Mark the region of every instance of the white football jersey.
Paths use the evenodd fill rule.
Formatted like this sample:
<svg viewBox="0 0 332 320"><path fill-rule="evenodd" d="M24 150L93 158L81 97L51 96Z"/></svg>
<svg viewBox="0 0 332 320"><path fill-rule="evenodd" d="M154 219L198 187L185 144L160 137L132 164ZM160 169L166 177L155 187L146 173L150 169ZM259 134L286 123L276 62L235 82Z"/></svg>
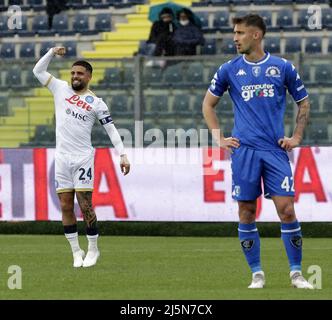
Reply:
<svg viewBox="0 0 332 320"><path fill-rule="evenodd" d="M108 108L101 98L96 97L89 89L84 94L78 95L67 82L58 79L52 76L47 84L47 88L53 93L54 99L56 123L56 152L78 155L85 155L92 152L93 148L91 144L91 130L97 118L101 124L111 123L113 122Z"/></svg>

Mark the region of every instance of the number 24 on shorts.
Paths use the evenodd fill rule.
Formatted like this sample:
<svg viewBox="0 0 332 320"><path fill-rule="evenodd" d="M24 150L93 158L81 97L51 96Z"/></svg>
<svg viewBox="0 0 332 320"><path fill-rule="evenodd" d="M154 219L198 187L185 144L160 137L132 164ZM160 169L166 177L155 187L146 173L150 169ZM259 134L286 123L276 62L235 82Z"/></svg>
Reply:
<svg viewBox="0 0 332 320"><path fill-rule="evenodd" d="M290 177L286 176L283 181L281 185L281 188L285 190L286 192L290 192L290 191L294 192L295 191L294 188L294 184L293 177Z"/></svg>
<svg viewBox="0 0 332 320"><path fill-rule="evenodd" d="M86 170L83 168L79 168L79 170L81 173L79 177L79 180L86 180L86 178L84 177ZM87 171L86 175L89 179L90 181L92 178L92 174L91 169L90 167Z"/></svg>

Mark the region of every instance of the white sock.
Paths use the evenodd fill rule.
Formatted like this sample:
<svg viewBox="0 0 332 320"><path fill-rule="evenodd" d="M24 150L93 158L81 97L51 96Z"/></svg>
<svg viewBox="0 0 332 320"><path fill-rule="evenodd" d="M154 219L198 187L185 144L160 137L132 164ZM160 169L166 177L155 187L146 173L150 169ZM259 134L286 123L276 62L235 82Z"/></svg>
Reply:
<svg viewBox="0 0 332 320"><path fill-rule="evenodd" d="M98 251L97 242L98 238L98 234L96 235L87 235L88 243L88 251Z"/></svg>
<svg viewBox="0 0 332 320"><path fill-rule="evenodd" d="M77 252L77 251L81 250L79 245L78 236L78 232L74 232L76 233L65 233L65 237L66 237L71 247L73 253Z"/></svg>

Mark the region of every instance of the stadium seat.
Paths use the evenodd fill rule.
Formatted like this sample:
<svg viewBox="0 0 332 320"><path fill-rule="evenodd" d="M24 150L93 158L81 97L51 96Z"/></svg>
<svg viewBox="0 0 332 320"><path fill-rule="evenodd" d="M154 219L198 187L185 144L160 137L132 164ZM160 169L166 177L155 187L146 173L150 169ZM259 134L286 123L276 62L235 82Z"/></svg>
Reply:
<svg viewBox="0 0 332 320"><path fill-rule="evenodd" d="M77 42L75 41L67 41L62 43L62 46L66 48L66 57L76 57L77 55Z"/></svg>
<svg viewBox="0 0 332 320"><path fill-rule="evenodd" d="M205 7L209 5L211 2L212 6L229 6L232 0L203 0L199 2L193 2L192 5L193 7L198 6Z"/></svg>
<svg viewBox="0 0 332 320"><path fill-rule="evenodd" d="M63 13L59 14L54 15L52 26L52 30L53 30L61 36L73 35L76 33L73 31L69 30L69 28L68 15Z"/></svg>
<svg viewBox="0 0 332 320"><path fill-rule="evenodd" d="M318 84L332 84L332 68L330 64L324 64L316 66L315 75L315 82Z"/></svg>
<svg viewBox="0 0 332 320"><path fill-rule="evenodd" d="M192 112L190 109L190 96L187 94L182 94L178 95L175 95L174 97L172 109L174 114L177 116L189 116L193 113Z"/></svg>
<svg viewBox="0 0 332 320"><path fill-rule="evenodd" d="M293 11L289 9L283 9L277 12L277 27L278 25L280 29L292 29L294 28L293 23Z"/></svg>
<svg viewBox="0 0 332 320"><path fill-rule="evenodd" d="M20 49L20 58L34 58L35 56L35 44L33 43L22 43Z"/></svg>
<svg viewBox="0 0 332 320"><path fill-rule="evenodd" d="M327 112L330 116L332 113L332 94L330 93L329 93L322 95L324 96L323 109L322 107L323 112Z"/></svg>
<svg viewBox="0 0 332 320"><path fill-rule="evenodd" d="M55 145L55 129L53 126L45 125L40 125L36 127L35 136L33 140L37 143L38 146L51 147Z"/></svg>
<svg viewBox="0 0 332 320"><path fill-rule="evenodd" d="M201 25L202 29L205 29L209 27L209 13L207 12L195 12L196 16L197 15L201 22Z"/></svg>
<svg viewBox="0 0 332 320"><path fill-rule="evenodd" d="M310 113L313 112L319 112L320 110L320 94L315 93L311 93L312 94L309 94L310 109Z"/></svg>
<svg viewBox="0 0 332 320"><path fill-rule="evenodd" d="M309 134L310 140L312 140L314 144L324 144L329 142L328 133L328 123L324 121L320 121L318 122L314 122L309 125Z"/></svg>
<svg viewBox="0 0 332 320"><path fill-rule="evenodd" d="M128 115L129 105L129 98L127 95L123 95L119 94L111 97L111 100L109 104L110 106L110 111L112 115Z"/></svg>
<svg viewBox="0 0 332 320"><path fill-rule="evenodd" d="M285 51L286 53L290 53L301 52L301 40L303 40L299 37L287 37L285 40Z"/></svg>
<svg viewBox="0 0 332 320"><path fill-rule="evenodd" d="M270 28L272 25L272 13L273 12L269 11L263 10L265 11L259 11L259 15L262 17L263 17L265 23L267 27L267 28L271 29Z"/></svg>
<svg viewBox="0 0 332 320"><path fill-rule="evenodd" d="M76 10L80 10L89 8L89 4L83 3L85 1L81 0L69 0L67 3L67 5L68 7L73 9Z"/></svg>
<svg viewBox="0 0 332 320"><path fill-rule="evenodd" d="M240 5L238 6L250 5L251 1L252 0L235 0L237 1L233 1L233 5Z"/></svg>
<svg viewBox="0 0 332 320"><path fill-rule="evenodd" d="M230 94L224 94L220 99L219 103L216 110L218 114L224 115L227 116L233 116L233 103L229 95Z"/></svg>
<svg viewBox="0 0 332 320"><path fill-rule="evenodd" d="M5 81L5 85L8 87L12 88L13 87L18 87L22 86L21 69L19 69L16 67L12 68L14 69L9 69L6 75Z"/></svg>
<svg viewBox="0 0 332 320"><path fill-rule="evenodd" d="M294 118L293 120L294 114L294 110L296 110L296 104L292 97L288 94L287 93L286 97L285 118L286 122L288 120L291 122L293 122Z"/></svg>
<svg viewBox="0 0 332 320"><path fill-rule="evenodd" d="M14 36L15 32L14 30L10 30L8 27L8 16L6 15L1 15L0 18L0 37L9 37Z"/></svg>
<svg viewBox="0 0 332 320"><path fill-rule="evenodd" d="M9 114L8 102L8 98L6 97L0 96L0 117L4 116L8 116Z"/></svg>
<svg viewBox="0 0 332 320"><path fill-rule="evenodd" d="M167 83L168 85L172 86L173 84L177 85L181 82L183 81L183 77L182 66L181 64L175 64L177 65L172 65L167 67L164 71L163 74L163 81Z"/></svg>
<svg viewBox="0 0 332 320"><path fill-rule="evenodd" d="M122 82L121 74L121 70L118 68L115 67L111 68L106 68L105 71L105 75L103 80L102 81L105 85L106 83L106 87L117 86Z"/></svg>
<svg viewBox="0 0 332 320"><path fill-rule="evenodd" d="M87 3L95 9L104 9L109 7L110 5L106 0L106 3L103 3L103 0L87 0Z"/></svg>
<svg viewBox="0 0 332 320"><path fill-rule="evenodd" d="M213 27L218 28L228 28L230 27L229 22L229 12L227 11L219 11L214 14L213 25Z"/></svg>
<svg viewBox="0 0 332 320"><path fill-rule="evenodd" d="M3 58L11 58L11 59L15 58L15 44L13 43L3 43L1 47L0 53L0 57Z"/></svg>
<svg viewBox="0 0 332 320"><path fill-rule="evenodd" d="M204 46L202 48L201 53L204 55L213 55L217 53L216 44L216 39L206 39Z"/></svg>
<svg viewBox="0 0 332 320"><path fill-rule="evenodd" d="M332 29L332 9L330 8L325 8L327 9L322 9L322 24L324 28Z"/></svg>
<svg viewBox="0 0 332 320"><path fill-rule="evenodd" d="M298 11L298 22L297 22L301 27L305 29L309 29L310 31L308 24L308 20L310 16L308 13L307 9L303 9Z"/></svg>
<svg viewBox="0 0 332 320"><path fill-rule="evenodd" d="M127 84L126 85L126 86L130 85L133 86L134 84L134 71L133 67L125 67L123 73L123 83Z"/></svg>
<svg viewBox="0 0 332 320"><path fill-rule="evenodd" d="M45 5L43 0L27 0L27 4L34 10L32 11L40 11L45 10Z"/></svg>
<svg viewBox="0 0 332 320"><path fill-rule="evenodd" d="M233 39L228 38L224 38L221 45L221 53L224 54L236 54L236 48Z"/></svg>
<svg viewBox="0 0 332 320"><path fill-rule="evenodd" d="M304 83L305 84L310 84L314 82L313 79L313 77L311 75L311 66L307 64L302 64L300 69L299 72L301 79Z"/></svg>
<svg viewBox="0 0 332 320"><path fill-rule="evenodd" d="M28 87L40 87L41 85L41 84L35 76L32 71L33 70L28 70L26 79L26 83L30 86Z"/></svg>
<svg viewBox="0 0 332 320"><path fill-rule="evenodd" d="M266 50L272 54L275 54L280 53L280 38L278 37L269 37L271 38L266 38L264 42L264 46L265 50Z"/></svg>
<svg viewBox="0 0 332 320"><path fill-rule="evenodd" d="M40 51L40 57L41 57L46 54L49 50L51 48L56 46L54 42L44 42L41 44Z"/></svg>
<svg viewBox="0 0 332 320"><path fill-rule="evenodd" d="M306 37L305 52L308 53L321 53L322 49L322 39L318 37Z"/></svg>
<svg viewBox="0 0 332 320"><path fill-rule="evenodd" d="M186 73L186 82L191 84L194 85L200 85L202 84L204 80L203 81L204 68L202 64L201 63L197 63L193 62L195 63L190 63Z"/></svg>
<svg viewBox="0 0 332 320"><path fill-rule="evenodd" d="M55 34L56 33L52 30L49 30L48 25L48 17L46 14L42 15L38 15L40 14L34 16L32 24L32 31L39 34L41 36L54 36Z"/></svg>
<svg viewBox="0 0 332 320"><path fill-rule="evenodd" d="M160 68L150 67L145 67L143 73L143 80L145 85L158 84L160 84L162 77L162 71Z"/></svg>
<svg viewBox="0 0 332 320"><path fill-rule="evenodd" d="M83 35L93 35L99 32L97 31L99 30L90 30L89 27L89 18L87 14L78 14L74 17L73 24L73 31L74 31Z"/></svg>
<svg viewBox="0 0 332 320"><path fill-rule="evenodd" d="M151 112L148 112L145 114L150 115L156 116L161 115L169 115L168 104L168 96L166 95L155 95L151 97Z"/></svg>
<svg viewBox="0 0 332 320"><path fill-rule="evenodd" d="M110 31L111 31L112 27L111 26L111 15L106 13L100 13L96 15L95 20L95 30L99 32Z"/></svg>
<svg viewBox="0 0 332 320"><path fill-rule="evenodd" d="M278 5L283 5L292 4L293 2L293 0L274 0L275 4Z"/></svg>
<svg viewBox="0 0 332 320"><path fill-rule="evenodd" d="M195 94L197 95L194 95L193 110L194 115L198 116L201 120L202 112L202 105L204 97L204 95L199 94Z"/></svg>
<svg viewBox="0 0 332 320"><path fill-rule="evenodd" d="M328 42L329 40L328 45L328 52L331 53L332 51L332 37L329 37Z"/></svg>

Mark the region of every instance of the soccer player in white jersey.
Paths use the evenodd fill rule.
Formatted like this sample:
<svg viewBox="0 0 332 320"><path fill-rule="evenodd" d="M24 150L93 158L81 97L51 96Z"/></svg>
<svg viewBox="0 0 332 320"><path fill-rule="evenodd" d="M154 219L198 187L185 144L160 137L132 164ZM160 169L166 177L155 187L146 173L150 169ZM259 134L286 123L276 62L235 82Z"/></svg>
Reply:
<svg viewBox="0 0 332 320"><path fill-rule="evenodd" d="M310 109L308 94L295 67L288 61L263 50L262 41L266 31L266 26L263 18L256 14L250 14L243 17L237 17L233 18L234 30L234 42L240 55L221 66L216 73L206 94L203 104L203 112L206 122L218 144L222 148L231 151L232 167L232 197L238 202L239 212L239 237L242 249L252 273L252 282L248 288L263 288L265 284L265 275L262 268L260 257L260 240L255 221L256 217L257 199L262 193L261 180L263 180L265 197L273 201L281 222L281 234L289 262L291 283L294 287L304 289L314 288L302 275L302 236L300 224L297 219L294 208L294 198L293 177L287 152L299 146L302 140ZM234 105L234 127L231 137L225 138L220 131L218 120L214 109L225 91L229 91L230 96ZM295 128L292 137L285 137L283 120L286 104L286 88L298 106L298 111Z"/></svg>
<svg viewBox="0 0 332 320"><path fill-rule="evenodd" d="M55 180L57 193L59 197L65 236L68 240L72 250L74 260L73 267L89 267L95 265L100 254L97 244L98 233L97 224L97 218L92 206L92 197L94 177L94 149L91 144L91 130L97 118L107 132L117 152L120 156L120 167L124 175L129 174L130 164L125 153L123 144L120 136L114 125L108 108L101 98L96 97L87 87L92 77L92 67L87 61L77 61L72 65L71 74L71 86L65 81L57 79L46 71L50 62L55 55L63 56L65 52L65 47L53 47L36 64L33 71L38 80L51 91L54 97L56 124ZM85 221L88 241L88 250L87 254L81 249L78 241L77 222L74 212L74 199L75 193Z"/></svg>

